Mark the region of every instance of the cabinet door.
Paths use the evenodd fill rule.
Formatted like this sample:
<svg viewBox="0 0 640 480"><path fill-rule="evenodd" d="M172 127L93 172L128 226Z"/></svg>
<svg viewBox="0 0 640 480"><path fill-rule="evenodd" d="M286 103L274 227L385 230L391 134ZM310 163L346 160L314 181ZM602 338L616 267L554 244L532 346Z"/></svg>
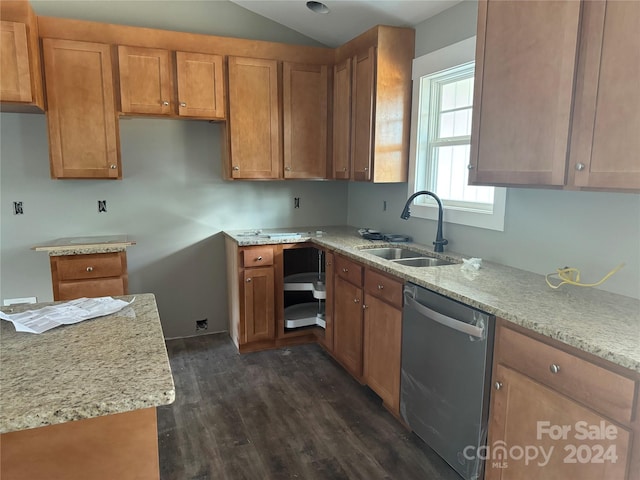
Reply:
<svg viewBox="0 0 640 480"><path fill-rule="evenodd" d="M231 177L235 179L265 179L281 177L282 150L278 88L278 65L276 60L255 59L239 57L229 57L228 63L229 87L229 115L227 132L229 136Z"/></svg>
<svg viewBox="0 0 640 480"><path fill-rule="evenodd" d="M341 361L345 368L356 377L361 377L362 373L363 318L362 299L362 289L357 287L337 275L334 284L335 289L334 306L334 353L337 359Z"/></svg>
<svg viewBox="0 0 640 480"><path fill-rule="evenodd" d="M581 3L576 1L563 2L480 0L479 5L470 171L469 182L476 185L564 185L569 136Z"/></svg>
<svg viewBox="0 0 640 480"><path fill-rule="evenodd" d="M327 178L327 122L328 70L326 65L313 65L295 64L284 62L283 67L283 110L284 132L284 178Z"/></svg>
<svg viewBox="0 0 640 480"><path fill-rule="evenodd" d="M172 91L170 65L170 52L166 50L125 46L118 46L121 107L123 113L158 114L171 114L171 97Z"/></svg>
<svg viewBox="0 0 640 480"><path fill-rule="evenodd" d="M264 340L270 340L275 338L274 304L275 300L274 269L270 267L245 269L243 272L244 300L244 338L249 342Z"/></svg>
<svg viewBox="0 0 640 480"><path fill-rule="evenodd" d="M54 39L43 39L44 60L48 106L47 115L52 178L121 178L120 158L110 45Z"/></svg>
<svg viewBox="0 0 640 480"><path fill-rule="evenodd" d="M492 398L488 445L490 454L486 466L486 480L540 478L549 479L622 480L626 478L630 439L629 431L611 422L589 409L503 365L497 365L492 379L501 388L492 390ZM538 452L538 458L526 462L515 448ZM587 439L581 438L584 430L590 427L598 431L593 435L601 438ZM548 463L542 458L542 448L547 453ZM602 438L605 432L612 432L607 434L614 438L610 439ZM563 436L559 431L564 426L566 432Z"/></svg>
<svg viewBox="0 0 640 480"><path fill-rule="evenodd" d="M223 61L222 56L196 53L176 52L177 83L178 99L178 115L185 116L218 119L223 119L225 115Z"/></svg>
<svg viewBox="0 0 640 480"><path fill-rule="evenodd" d="M352 76L351 59L347 59L340 64L334 66L333 112L333 148L332 161L333 179L349 179L350 175L351 139L351 86Z"/></svg>
<svg viewBox="0 0 640 480"><path fill-rule="evenodd" d="M353 64L352 96L351 165L351 176L352 180L369 181L371 177L373 130L375 66L375 48L371 47L366 53L354 57Z"/></svg>
<svg viewBox="0 0 640 480"><path fill-rule="evenodd" d="M0 21L0 101L28 102L32 102L31 80L26 28L25 24L5 21Z"/></svg>
<svg viewBox="0 0 640 480"><path fill-rule="evenodd" d="M635 1L588 1L584 5L580 68L577 78L571 154L569 164L570 176L574 176L574 185L582 187L633 189L640 189L640 163L638 156L640 144L640 90L637 83L640 78L640 3Z"/></svg>
<svg viewBox="0 0 640 480"><path fill-rule="evenodd" d="M371 387L382 399L385 404L392 412L399 414L400 377L401 357L402 311L380 300L369 294L365 294L364 323L364 355L363 374L365 383Z"/></svg>

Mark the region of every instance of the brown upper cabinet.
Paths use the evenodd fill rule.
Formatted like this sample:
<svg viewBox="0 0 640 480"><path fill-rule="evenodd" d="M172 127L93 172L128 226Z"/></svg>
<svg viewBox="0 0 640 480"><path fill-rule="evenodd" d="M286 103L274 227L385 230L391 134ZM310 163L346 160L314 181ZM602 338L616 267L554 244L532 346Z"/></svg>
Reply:
<svg viewBox="0 0 640 480"><path fill-rule="evenodd" d="M640 147L640 108L640 94L636 86L640 71L640 3L623 1L551 2L542 1L510 2L495 0L479 0L473 124L469 183L477 185L512 185L617 189L640 189L640 163L636 153Z"/></svg>
<svg viewBox="0 0 640 480"><path fill-rule="evenodd" d="M282 156L281 123L278 86L278 62L274 60L257 59L241 57L228 57L229 91L229 110L227 131L229 144L229 155L227 169L228 177L235 179L278 179L281 175L281 160Z"/></svg>
<svg viewBox="0 0 640 480"><path fill-rule="evenodd" d="M120 86L120 102L122 114L131 114L181 116L216 119L224 119L223 56L197 53L175 52L175 63L173 55L169 50L127 46L120 45L118 49L118 55ZM175 83L173 77L175 64Z"/></svg>
<svg viewBox="0 0 640 480"><path fill-rule="evenodd" d="M383 26L377 26L342 46L336 50L336 64L334 68L333 151L332 178L386 183L407 181L411 100L411 67L414 54L415 30Z"/></svg>
<svg viewBox="0 0 640 480"><path fill-rule="evenodd" d="M42 113L44 109L44 100L38 36L37 18L27 1L1 1L0 6L0 16L2 20L0 24L0 110L4 112Z"/></svg>
<svg viewBox="0 0 640 480"><path fill-rule="evenodd" d="M43 42L44 63L48 104L47 115L51 169L51 175L55 178L91 178L120 179L121 175L118 123L115 102L111 47L105 44L45 38Z"/></svg>
<svg viewBox="0 0 640 480"><path fill-rule="evenodd" d="M280 62L273 60L238 57L229 57L228 64L229 113L228 126L229 157L227 161L227 176L234 179L327 178L328 82L328 67L324 65L303 64L284 62L280 74Z"/></svg>
<svg viewBox="0 0 640 480"><path fill-rule="evenodd" d="M283 157L284 167L284 178L327 178L328 87L328 67L324 65L314 65L296 64L285 62L283 66L283 101L284 145Z"/></svg>

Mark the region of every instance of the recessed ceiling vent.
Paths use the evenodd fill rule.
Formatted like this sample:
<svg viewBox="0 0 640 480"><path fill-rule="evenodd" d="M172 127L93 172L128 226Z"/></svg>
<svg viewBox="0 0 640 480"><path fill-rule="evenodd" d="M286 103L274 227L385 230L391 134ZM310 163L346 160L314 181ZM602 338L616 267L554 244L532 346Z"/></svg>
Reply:
<svg viewBox="0 0 640 480"><path fill-rule="evenodd" d="M315 13L326 14L330 12L329 8L323 3L316 1L307 1L306 4L307 8L308 8Z"/></svg>

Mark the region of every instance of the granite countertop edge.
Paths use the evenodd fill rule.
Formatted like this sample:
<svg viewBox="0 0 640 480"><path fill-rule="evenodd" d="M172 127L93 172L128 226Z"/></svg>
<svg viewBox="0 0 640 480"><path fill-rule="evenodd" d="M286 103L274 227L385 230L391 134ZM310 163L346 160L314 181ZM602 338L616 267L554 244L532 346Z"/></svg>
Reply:
<svg viewBox="0 0 640 480"><path fill-rule="evenodd" d="M565 286L558 290L552 290L546 284L542 275L511 267L484 261L480 270L462 273L459 264L447 266L423 268L404 267L366 253L366 247L398 245L392 242L365 240L358 235L355 227L307 227L287 230L301 235L296 238L282 236L267 238L268 232L280 232L285 229L264 230L262 236L248 236L245 231L223 231L225 235L241 246L253 246L309 242L328 249L394 276L432 290L542 335L559 341L633 371L640 373L640 300L596 289ZM410 242L402 244L417 250L460 263L467 256L452 252L437 255L427 246ZM598 319L606 318L608 330ZM490 285L479 283L485 279Z"/></svg>

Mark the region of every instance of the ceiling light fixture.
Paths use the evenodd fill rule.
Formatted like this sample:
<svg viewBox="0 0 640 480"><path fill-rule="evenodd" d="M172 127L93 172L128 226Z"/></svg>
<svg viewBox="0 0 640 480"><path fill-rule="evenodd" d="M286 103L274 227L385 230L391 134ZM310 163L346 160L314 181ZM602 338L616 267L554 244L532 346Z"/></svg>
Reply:
<svg viewBox="0 0 640 480"><path fill-rule="evenodd" d="M307 8L314 12L315 13L328 14L330 11L328 7L323 3L316 1L307 1L306 4Z"/></svg>

